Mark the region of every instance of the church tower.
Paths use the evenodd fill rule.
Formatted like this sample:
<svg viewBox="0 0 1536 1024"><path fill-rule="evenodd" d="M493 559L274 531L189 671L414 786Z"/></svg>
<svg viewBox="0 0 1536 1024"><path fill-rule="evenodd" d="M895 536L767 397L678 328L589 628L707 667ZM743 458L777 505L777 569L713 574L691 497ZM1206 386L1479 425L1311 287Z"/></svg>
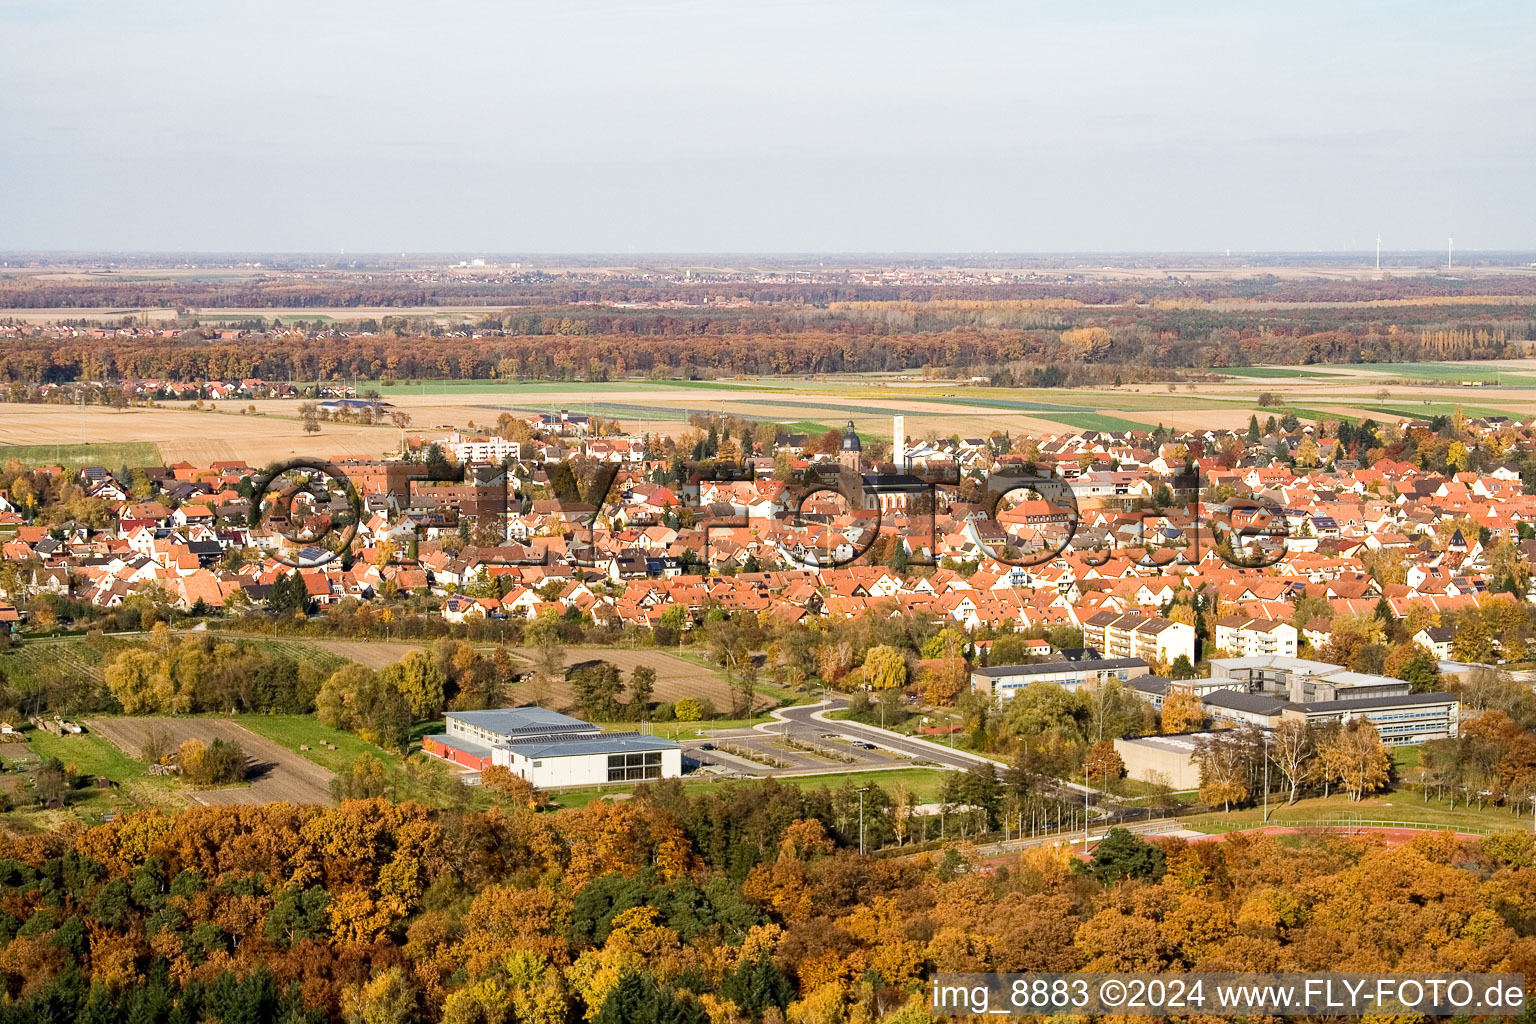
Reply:
<svg viewBox="0 0 1536 1024"><path fill-rule="evenodd" d="M853 421L849 420L843 434L839 459L841 466L854 472L861 472L863 467L862 462L862 447L860 439L855 430Z"/></svg>

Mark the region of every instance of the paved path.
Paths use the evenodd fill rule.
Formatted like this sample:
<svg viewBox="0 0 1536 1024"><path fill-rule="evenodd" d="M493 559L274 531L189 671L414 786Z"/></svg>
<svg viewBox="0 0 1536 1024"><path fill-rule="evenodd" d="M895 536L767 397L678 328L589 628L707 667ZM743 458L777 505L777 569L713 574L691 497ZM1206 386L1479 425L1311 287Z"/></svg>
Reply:
<svg viewBox="0 0 1536 1024"><path fill-rule="evenodd" d="M838 697L829 697L816 704L796 705L771 711L772 717L817 732L828 731L871 743L949 768L962 770L993 759L853 721L827 719L826 712L846 709L848 700ZM993 761L1000 767L1005 767L1002 762Z"/></svg>

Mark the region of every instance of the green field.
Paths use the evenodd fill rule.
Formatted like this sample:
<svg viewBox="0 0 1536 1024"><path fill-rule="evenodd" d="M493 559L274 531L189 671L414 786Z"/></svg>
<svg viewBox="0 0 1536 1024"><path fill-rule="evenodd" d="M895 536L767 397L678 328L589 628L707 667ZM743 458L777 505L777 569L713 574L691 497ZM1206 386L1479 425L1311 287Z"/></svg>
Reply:
<svg viewBox="0 0 1536 1024"><path fill-rule="evenodd" d="M906 785L915 803L937 802L944 778L950 773L936 769L914 768L883 771L849 772L775 779L780 783L803 789L825 787L835 789L850 781L856 786L878 785L889 793L899 781ZM628 793L634 786L617 784L612 786L593 787L554 793L554 803L561 808L582 807L596 799ZM754 780L709 778L685 781L682 788L691 796L743 783L749 783Z"/></svg>
<svg viewBox="0 0 1536 1024"><path fill-rule="evenodd" d="M1518 412L1486 406L1465 405L1461 403L1435 402L1406 405L1399 402L1381 407L1381 412L1388 414L1413 419L1427 419L1437 416L1451 416L1458 408L1469 417L1502 416L1513 418L1522 418Z"/></svg>
<svg viewBox="0 0 1536 1024"><path fill-rule="evenodd" d="M1210 372L1226 376L1250 378L1277 379L1312 378L1325 377L1329 375L1326 371L1322 371L1286 366L1250 366L1246 367L1213 367Z"/></svg>
<svg viewBox="0 0 1536 1024"><path fill-rule="evenodd" d="M1387 375L1424 380L1466 380L1489 381L1519 374L1520 370L1503 366L1482 364L1475 362L1402 362L1391 363L1339 364L1342 369L1373 371Z"/></svg>
<svg viewBox="0 0 1536 1024"><path fill-rule="evenodd" d="M1307 367L1289 366L1214 367L1211 371L1227 376L1282 379L1345 376L1358 379L1358 371L1382 376L1425 381L1497 381L1501 384L1528 385L1536 381L1536 377L1522 376L1521 369L1476 362L1401 362L1387 363L1321 364ZM1536 372L1536 363L1531 369Z"/></svg>
<svg viewBox="0 0 1536 1024"><path fill-rule="evenodd" d="M0 445L0 467L14 458L25 466L58 465L73 469L86 465L100 465L115 473L124 466L132 468L160 465L162 460L156 445L150 441L71 444Z"/></svg>
<svg viewBox="0 0 1536 1024"><path fill-rule="evenodd" d="M1136 430L1148 431L1153 429L1146 423L1102 413L1086 412L1084 413L1059 413L1045 414L1044 417L1082 430L1093 430L1105 432L1126 432Z"/></svg>

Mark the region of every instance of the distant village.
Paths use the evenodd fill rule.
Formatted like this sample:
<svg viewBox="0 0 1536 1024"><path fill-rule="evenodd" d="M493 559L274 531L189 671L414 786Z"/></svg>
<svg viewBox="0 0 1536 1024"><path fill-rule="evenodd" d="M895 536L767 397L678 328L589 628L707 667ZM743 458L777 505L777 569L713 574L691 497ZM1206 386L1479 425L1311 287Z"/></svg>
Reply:
<svg viewBox="0 0 1536 1024"><path fill-rule="evenodd" d="M1520 598L1535 545L1536 504L1515 461L1447 474L1384 458L1364 465L1310 425L1254 436L1237 431L1084 431L1028 438L907 438L898 420L898 444L879 461L869 458L851 421L834 451L818 450L807 436L780 433L770 447L726 436L708 455L732 454L751 479L728 480L665 456L655 437L595 436L581 413L530 414L519 426L520 439L453 432L441 438L408 437L398 459L331 459L355 487L360 509L348 558L294 560L293 541L251 509L251 486L262 470L239 461L138 467L35 468L60 489L91 502L97 521L73 521L18 495L16 481L0 497L4 562L0 621L19 622L30 598L46 592L110 610L150 587L184 612L260 609L278 580L297 570L313 608L411 597L433 602L449 623L573 613L613 627L652 627L669 616L686 629L709 609L752 612L794 622L878 614L929 615L975 630L1081 629L1103 651L1150 635L1156 664L1199 660L1194 629L1160 629L1177 592L1204 593L1223 613L1209 622L1207 645L1229 655L1321 649L1330 639L1330 618L1293 622L1299 598L1320 598L1338 615L1389 612L1430 622L1421 640L1439 655L1450 656L1450 638L1432 628L1442 614ZM1236 496L1261 502L1282 546L1252 569L1210 537L1241 514ZM560 493L561 467L611 467L613 482L599 507ZM857 475L864 495L804 494L790 479L822 465ZM982 483L991 476L1025 471L1058 483L1059 491L988 501ZM1461 423L1469 444L1498 436L1514 451L1533 425L1494 419ZM425 458L438 459L467 482L412 482ZM1405 421L1387 426L1393 432L1428 431L1428 425ZM1198 474L1200 516L1193 515L1192 474ZM1487 652L1520 660L1526 651ZM925 484L948 475L958 486Z"/></svg>

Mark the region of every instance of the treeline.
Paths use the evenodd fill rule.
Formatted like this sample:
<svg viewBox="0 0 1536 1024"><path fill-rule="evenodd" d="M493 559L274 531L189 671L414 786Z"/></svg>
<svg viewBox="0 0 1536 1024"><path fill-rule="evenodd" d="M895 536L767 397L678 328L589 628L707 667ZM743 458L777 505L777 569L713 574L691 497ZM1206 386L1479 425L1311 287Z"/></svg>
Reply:
<svg viewBox="0 0 1536 1024"><path fill-rule="evenodd" d="M855 336L821 330L764 334L732 333L643 337L580 333L565 334L554 344L548 337L527 335L433 340L403 336L288 336L212 342L195 339L121 338L108 347L87 340L13 339L0 356L0 380L14 382L7 396L13 401L29 400L23 385L149 378L192 380L260 378L272 381L458 379L610 380L637 377L696 379L736 374L777 375L896 371L933 367L947 376L1008 376L997 383L1043 383L1028 374L1053 367L1061 384L1086 374L1101 382L1168 379L1171 368L1242 366L1258 363L1322 363L1504 358L1523 354L1529 329L1523 323L1511 327L1435 332L1339 329L1292 334L1270 331L1161 332L1140 324L1049 330L955 328L939 333L901 333Z"/></svg>
<svg viewBox="0 0 1536 1024"><path fill-rule="evenodd" d="M206 307L225 308L313 308L459 306L545 307L584 303L665 303L696 304L739 302L816 306L842 302L970 302L1068 299L1090 305L1135 304L1157 301L1214 302L1233 298L1274 302L1359 302L1487 295L1536 295L1536 281L1527 276L1482 276L1468 280L1429 274L1380 280L1329 280L1262 275L1249 278L1184 280L1172 274L1160 280L1103 281L1057 276L1016 275L1003 279L889 285L838 279L837 272L818 272L815 280L758 281L736 272L701 278L664 280L659 274L633 278L613 273L558 275L540 273L452 275L430 272L377 272L366 276L322 271L291 275L158 279L150 269L122 279L99 275L68 278L16 275L0 277L0 308Z"/></svg>
<svg viewBox="0 0 1536 1024"><path fill-rule="evenodd" d="M1036 849L989 866L961 848L897 859L859 856L856 809L842 828L834 794L771 783L733 783L691 798L675 783L643 786L633 800L541 815L521 806L466 813L369 799L330 807L198 807L175 816L145 812L87 829L0 840L0 1024L368 1021L393 1024L590 1021L594 1024L926 1022L929 980L939 971L1197 973L1224 970L1484 972L1536 970L1536 897L1526 882L1536 851L1528 831L1464 841L1430 832L1401 847L1355 838L1232 836L1225 842L1146 841L1117 830L1081 865L1063 847Z"/></svg>

